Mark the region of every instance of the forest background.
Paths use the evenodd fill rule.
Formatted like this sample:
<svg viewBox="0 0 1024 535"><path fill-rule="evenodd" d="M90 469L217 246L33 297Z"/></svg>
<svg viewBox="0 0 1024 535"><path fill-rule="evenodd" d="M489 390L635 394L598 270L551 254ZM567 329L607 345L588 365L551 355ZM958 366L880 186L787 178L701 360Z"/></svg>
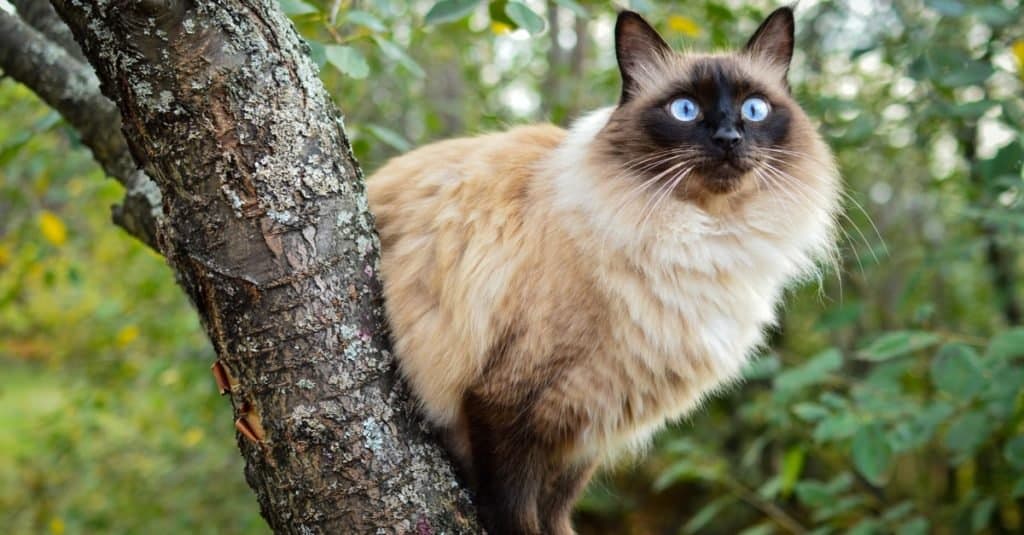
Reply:
<svg viewBox="0 0 1024 535"><path fill-rule="evenodd" d="M576 515L581 533L1012 533L1024 531L1024 291L1020 283L1024 222L1024 8L1018 0L803 0L797 7L798 43L791 79L795 94L835 149L848 190L840 266L789 293L781 326L740 384L720 394L699 413L660 434L648 455L610 471L593 482ZM0 508L0 523L8 533L266 533L235 446L230 407L218 394L207 367L215 357L195 314L161 257L110 224L109 206L124 196L121 186L105 177L69 126L25 88L5 77L0 80ZM615 102L618 90L612 40L615 7L609 3L566 0L318 1L281 1L305 39L344 118L358 158L368 173L395 154L434 140L543 120L566 126L583 111ZM699 0L685 3L632 0L627 5L645 15L675 45L701 50L739 46L775 4L760 0Z"/></svg>

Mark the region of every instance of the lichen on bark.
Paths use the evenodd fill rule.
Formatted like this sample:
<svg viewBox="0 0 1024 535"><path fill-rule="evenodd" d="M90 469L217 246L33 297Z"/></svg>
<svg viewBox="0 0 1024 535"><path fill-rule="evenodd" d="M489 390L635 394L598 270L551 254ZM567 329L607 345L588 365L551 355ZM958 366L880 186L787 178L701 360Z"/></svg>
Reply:
<svg viewBox="0 0 1024 535"><path fill-rule="evenodd" d="M164 220L157 243L200 312L223 368L232 378L231 398L238 420L261 441L255 444L239 434L239 445L247 461L246 476L257 495L264 517L278 533L478 533L468 495L461 489L446 460L413 413L406 389L397 377L390 352L378 278L379 244L365 197L362 180L342 125L295 30L272 1L106 0L52 0L97 72L104 93L117 103L133 158L161 188Z"/></svg>

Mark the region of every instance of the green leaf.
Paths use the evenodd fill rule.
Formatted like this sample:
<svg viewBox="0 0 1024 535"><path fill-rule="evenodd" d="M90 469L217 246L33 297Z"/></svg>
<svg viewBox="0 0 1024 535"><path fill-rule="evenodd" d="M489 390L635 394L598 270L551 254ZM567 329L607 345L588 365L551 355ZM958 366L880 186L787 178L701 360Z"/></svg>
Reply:
<svg viewBox="0 0 1024 535"><path fill-rule="evenodd" d="M913 502L905 501L886 509L886 510L881 517L881 519L889 523L895 522L910 513L914 508Z"/></svg>
<svg viewBox="0 0 1024 535"><path fill-rule="evenodd" d="M927 436L937 427L954 413L954 407L948 403L943 401L939 401L926 406L918 415L914 423L921 428L920 434Z"/></svg>
<svg viewBox="0 0 1024 535"><path fill-rule="evenodd" d="M888 468L892 454L891 448L886 440L884 431L878 426L862 427L854 437L852 445L852 453L854 464L858 470L867 480L876 485L882 485L885 480L885 473Z"/></svg>
<svg viewBox="0 0 1024 535"><path fill-rule="evenodd" d="M946 447L961 455L971 455L982 444L986 441L991 431L991 422L988 416L982 411L972 411L964 414L952 423L946 433L945 442Z"/></svg>
<svg viewBox="0 0 1024 535"><path fill-rule="evenodd" d="M307 14L320 12L317 8L302 0L279 0L279 4L282 10L285 14L290 16Z"/></svg>
<svg viewBox="0 0 1024 535"><path fill-rule="evenodd" d="M941 339L937 334L921 331L895 331L884 334L865 347L860 350L861 358L865 360L878 362L904 355L911 352L929 347L938 343Z"/></svg>
<svg viewBox="0 0 1024 535"><path fill-rule="evenodd" d="M797 497L801 503L813 508L825 506L835 500L835 493L825 485L820 482L808 480L810 481L802 481L796 484L795 489Z"/></svg>
<svg viewBox="0 0 1024 535"><path fill-rule="evenodd" d="M998 183L998 180L1006 176L1011 177L1010 183L1015 183L1019 181L1018 177L1021 169L1021 163L1024 158L1024 145L1015 140L1000 148L993 158L980 162L980 171L988 183Z"/></svg>
<svg viewBox="0 0 1024 535"><path fill-rule="evenodd" d="M778 476L770 478L762 485L757 489L757 494L767 499L773 499L778 496L780 489L780 481Z"/></svg>
<svg viewBox="0 0 1024 535"><path fill-rule="evenodd" d="M788 370L781 373L775 378L774 385L776 389L783 393L792 393L808 386L821 382L831 373L841 368L842 364L842 356L836 348L830 348L815 356L802 365Z"/></svg>
<svg viewBox="0 0 1024 535"><path fill-rule="evenodd" d="M998 104L995 101L983 99L978 101L962 103L950 107L949 113L955 116L973 119L977 119L986 113L992 108Z"/></svg>
<svg viewBox="0 0 1024 535"><path fill-rule="evenodd" d="M964 14L966 10L963 4L958 0L927 0L926 5L937 12L943 15L956 17Z"/></svg>
<svg viewBox="0 0 1024 535"><path fill-rule="evenodd" d="M1024 328L1015 328L997 334L990 342L986 352L986 357L994 359L1010 359L1024 356Z"/></svg>
<svg viewBox="0 0 1024 535"><path fill-rule="evenodd" d="M815 440L820 443L846 438L852 436L857 430L860 424L857 418L854 414L847 412L836 414L819 422L812 435Z"/></svg>
<svg viewBox="0 0 1024 535"><path fill-rule="evenodd" d="M781 367L778 356L773 353L755 359L749 362L743 367L742 374L743 378L747 380L755 380L766 379L775 375Z"/></svg>
<svg viewBox="0 0 1024 535"><path fill-rule="evenodd" d="M652 484L652 487L655 491L660 492L679 481L706 479L713 480L715 477L707 477L706 468L688 459L684 459L674 463L659 475Z"/></svg>
<svg viewBox="0 0 1024 535"><path fill-rule="evenodd" d="M428 25L436 25L461 19L467 16L480 4L482 0L441 0L434 5L428 12L425 17L425 23Z"/></svg>
<svg viewBox="0 0 1024 535"><path fill-rule="evenodd" d="M904 381L914 362L909 359L899 359L890 361L879 363L873 367L861 384L879 392L886 391L897 393L903 392L904 388Z"/></svg>
<svg viewBox="0 0 1024 535"><path fill-rule="evenodd" d="M412 148L412 144L399 134L385 127L375 124L366 124L365 127L370 133L386 144L401 152L407 152Z"/></svg>
<svg viewBox="0 0 1024 535"><path fill-rule="evenodd" d="M993 67L989 64L984 62L974 60L970 60L964 64L960 65L954 70L941 76L937 81L941 84L948 87L960 87L980 84L988 79L995 71Z"/></svg>
<svg viewBox="0 0 1024 535"><path fill-rule="evenodd" d="M897 535L927 535L929 532L929 521L922 517L916 517L908 521L899 525L895 531Z"/></svg>
<svg viewBox="0 0 1024 535"><path fill-rule="evenodd" d="M973 533L981 532L988 524L996 505L995 498L989 497L980 501L973 507L971 515L971 527Z"/></svg>
<svg viewBox="0 0 1024 535"><path fill-rule="evenodd" d="M998 28L1012 24L1014 19L1014 13L1006 8L995 3L987 5L977 5L971 7L971 13L977 17L986 24Z"/></svg>
<svg viewBox="0 0 1024 535"><path fill-rule="evenodd" d="M845 532L845 535L877 535L883 532L881 524L876 519L870 518L865 518L861 520L849 530Z"/></svg>
<svg viewBox="0 0 1024 535"><path fill-rule="evenodd" d="M796 446L789 449L783 459L780 480L780 490L783 496L787 496L792 490L802 471L805 458L805 450L801 447Z"/></svg>
<svg viewBox="0 0 1024 535"><path fill-rule="evenodd" d="M841 395L830 391L825 391L819 397L819 401L826 406L836 410L846 410L849 406L849 401Z"/></svg>
<svg viewBox="0 0 1024 535"><path fill-rule="evenodd" d="M815 328L819 330L829 331L836 330L856 322L863 313L863 303L857 302L850 302L828 310L817 321Z"/></svg>
<svg viewBox="0 0 1024 535"><path fill-rule="evenodd" d="M766 521L759 524L746 528L738 533L737 535L769 535L775 533L775 526L773 522Z"/></svg>
<svg viewBox="0 0 1024 535"><path fill-rule="evenodd" d="M875 117L866 112L862 112L847 125L843 133L842 140L848 144L858 143L865 140L874 135L877 130L878 122Z"/></svg>
<svg viewBox="0 0 1024 535"><path fill-rule="evenodd" d="M384 32L387 28L379 18L369 12L358 10L353 10L345 13L345 21L349 23L364 27L374 32Z"/></svg>
<svg viewBox="0 0 1024 535"><path fill-rule="evenodd" d="M1024 478L1019 478L1015 483L1011 491L1011 498L1016 499L1024 496Z"/></svg>
<svg viewBox="0 0 1024 535"><path fill-rule="evenodd" d="M492 23L496 22L506 25L511 28L515 27L516 23L506 14L505 9L508 3L508 0L491 0L488 6L488 13Z"/></svg>
<svg viewBox="0 0 1024 535"><path fill-rule="evenodd" d="M827 408L812 402L802 402L793 405L791 410L796 416L805 421L810 422L816 421L826 417L831 413Z"/></svg>
<svg viewBox="0 0 1024 535"><path fill-rule="evenodd" d="M402 47L393 42L378 36L373 36L373 39L384 54L391 59L396 61L406 69L410 73L419 78L425 77L425 72L422 68L413 58L408 55Z"/></svg>
<svg viewBox="0 0 1024 535"><path fill-rule="evenodd" d="M856 508L860 508L866 503L867 499L864 495L840 496L828 505L815 510L812 515L812 519L817 523L822 523L828 519L834 518Z"/></svg>
<svg viewBox="0 0 1024 535"><path fill-rule="evenodd" d="M696 533L705 526L726 506L733 502L733 496L724 496L709 503L700 509L683 527L684 533Z"/></svg>
<svg viewBox="0 0 1024 535"><path fill-rule="evenodd" d="M982 373L975 351L970 347L963 344L947 344L940 349L937 356L933 359L930 372L932 381L936 388L958 398L968 398L980 392L986 386L986 380Z"/></svg>
<svg viewBox="0 0 1024 535"><path fill-rule="evenodd" d="M508 16L518 27L526 30L533 35L543 32L546 26L546 21L523 3L516 1L509 1L505 8L505 12Z"/></svg>
<svg viewBox="0 0 1024 535"><path fill-rule="evenodd" d="M1024 435L1020 435L1009 440L1004 447L1004 456L1013 467L1019 470L1024 470Z"/></svg>
<svg viewBox="0 0 1024 535"><path fill-rule="evenodd" d="M755 466L760 462L764 448L768 441L768 437L765 435L761 435L751 441L750 445L748 445L741 458L741 466L748 468Z"/></svg>
<svg viewBox="0 0 1024 535"><path fill-rule="evenodd" d="M327 63L326 54L326 47L323 43L311 40L306 40L306 42L309 47L309 53L310 57L321 70Z"/></svg>
<svg viewBox="0 0 1024 535"><path fill-rule="evenodd" d="M835 477L825 485L830 492L838 494L849 490L853 484L854 480L852 475L848 472L844 471Z"/></svg>
<svg viewBox="0 0 1024 535"><path fill-rule="evenodd" d="M366 60L360 52L351 46L343 45L327 45L325 48L325 54L327 61L341 72L355 79L361 79L366 77L369 73L369 66Z"/></svg>

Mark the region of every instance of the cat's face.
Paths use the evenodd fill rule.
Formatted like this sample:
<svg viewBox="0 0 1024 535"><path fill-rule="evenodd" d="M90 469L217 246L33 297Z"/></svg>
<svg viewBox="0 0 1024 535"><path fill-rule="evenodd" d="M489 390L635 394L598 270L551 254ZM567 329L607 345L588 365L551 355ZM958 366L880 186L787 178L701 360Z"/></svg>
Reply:
<svg viewBox="0 0 1024 535"><path fill-rule="evenodd" d="M789 94L786 77L793 49L793 16L789 8L781 8L768 17L741 52L726 54L675 53L639 15L627 11L620 14L616 27L616 50L623 82L621 101L597 139L601 152L621 166L626 173L651 184L651 191L673 191L679 198L697 198L729 194L773 183L783 169L797 163L800 139L806 139L809 121Z"/></svg>

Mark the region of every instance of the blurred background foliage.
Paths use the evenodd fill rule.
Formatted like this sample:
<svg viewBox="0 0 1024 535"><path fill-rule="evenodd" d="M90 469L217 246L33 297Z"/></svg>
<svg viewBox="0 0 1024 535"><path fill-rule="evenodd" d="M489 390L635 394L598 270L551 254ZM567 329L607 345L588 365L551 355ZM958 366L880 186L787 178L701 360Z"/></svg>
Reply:
<svg viewBox="0 0 1024 535"><path fill-rule="evenodd" d="M1024 221L1024 9L1019 0L803 0L798 6L798 47L792 72L794 92L834 147L848 186L841 265L817 282L793 290L769 349L747 369L745 382L708 402L706 409L660 434L649 454L597 478L578 510L577 525L582 533L662 534L877 533L1024 533L1024 338L1021 283ZM0 79L0 487L0 523L6 533L266 533L243 477L227 403L217 397L207 368L214 357L194 314L162 259L110 225L108 207L121 196L120 186L103 176L68 127L23 87ZM541 119L565 125L583 111L615 102L618 90L612 43L614 5L585 0L281 0L322 69L324 81L344 113L357 155L369 173L389 157L429 141ZM672 43L699 50L740 46L774 5L764 0L696 0L684 3L635 0L625 3L647 16Z"/></svg>

